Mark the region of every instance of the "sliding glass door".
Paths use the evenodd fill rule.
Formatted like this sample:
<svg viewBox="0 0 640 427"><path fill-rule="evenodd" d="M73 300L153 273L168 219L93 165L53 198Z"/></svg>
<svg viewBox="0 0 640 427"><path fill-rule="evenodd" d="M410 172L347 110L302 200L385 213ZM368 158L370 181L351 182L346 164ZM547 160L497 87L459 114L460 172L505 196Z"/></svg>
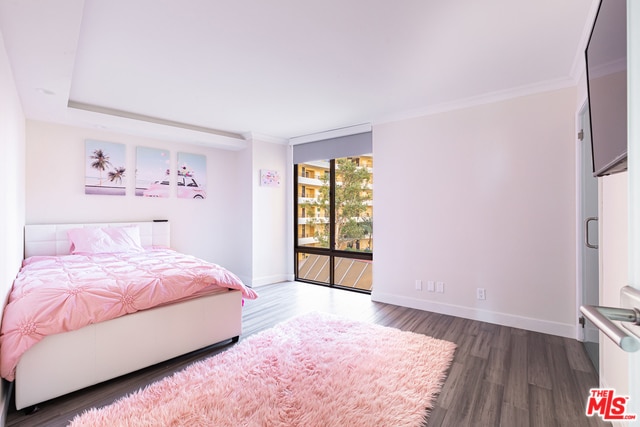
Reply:
<svg viewBox="0 0 640 427"><path fill-rule="evenodd" d="M310 161L295 165L295 211L296 215L295 248L296 280L304 281L366 292L371 292L372 286L373 236L373 157L369 155L324 160Z"/></svg>

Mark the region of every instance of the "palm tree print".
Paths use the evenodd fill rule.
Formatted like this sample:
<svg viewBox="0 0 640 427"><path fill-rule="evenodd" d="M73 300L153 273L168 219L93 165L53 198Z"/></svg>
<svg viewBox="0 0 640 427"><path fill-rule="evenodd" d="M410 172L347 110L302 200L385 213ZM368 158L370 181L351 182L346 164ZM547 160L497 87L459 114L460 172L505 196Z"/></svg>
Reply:
<svg viewBox="0 0 640 427"><path fill-rule="evenodd" d="M126 168L122 167L118 167L113 171L109 171L108 173L108 177L110 182L122 183L122 179L125 175Z"/></svg>
<svg viewBox="0 0 640 427"><path fill-rule="evenodd" d="M99 185L102 186L103 176L102 178L102 173L106 170L108 166L111 166L110 157L105 153L104 153L102 149L96 149L90 157L93 162L91 163L91 167L96 169L100 171L100 176Z"/></svg>

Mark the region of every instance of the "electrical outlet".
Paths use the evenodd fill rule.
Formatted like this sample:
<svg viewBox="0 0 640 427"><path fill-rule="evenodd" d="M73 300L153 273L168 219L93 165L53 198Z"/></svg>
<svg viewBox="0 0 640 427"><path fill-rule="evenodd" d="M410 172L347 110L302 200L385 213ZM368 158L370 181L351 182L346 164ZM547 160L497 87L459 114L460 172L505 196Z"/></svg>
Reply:
<svg viewBox="0 0 640 427"><path fill-rule="evenodd" d="M415 289L419 291L423 290L422 289L422 280L417 279L416 281L415 279Z"/></svg>
<svg viewBox="0 0 640 427"><path fill-rule="evenodd" d="M430 292L435 292L435 282L433 281L428 281L427 284L427 291Z"/></svg>
<svg viewBox="0 0 640 427"><path fill-rule="evenodd" d="M477 299L480 300L484 300L486 299L486 295L485 290L484 288L477 288Z"/></svg>
<svg viewBox="0 0 640 427"><path fill-rule="evenodd" d="M439 293L444 293L444 282L439 282L441 281L437 282L436 283L436 292Z"/></svg>

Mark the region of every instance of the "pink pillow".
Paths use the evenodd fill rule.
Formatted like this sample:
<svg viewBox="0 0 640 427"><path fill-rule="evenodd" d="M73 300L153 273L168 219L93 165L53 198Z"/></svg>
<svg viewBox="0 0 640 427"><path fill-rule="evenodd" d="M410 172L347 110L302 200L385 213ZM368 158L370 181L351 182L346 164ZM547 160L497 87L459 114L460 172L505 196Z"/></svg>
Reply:
<svg viewBox="0 0 640 427"><path fill-rule="evenodd" d="M140 242L139 228L136 226L127 226L125 227L87 228L70 229L67 233L71 244L70 251L73 254L81 254L111 253L124 252L139 252L144 251Z"/></svg>

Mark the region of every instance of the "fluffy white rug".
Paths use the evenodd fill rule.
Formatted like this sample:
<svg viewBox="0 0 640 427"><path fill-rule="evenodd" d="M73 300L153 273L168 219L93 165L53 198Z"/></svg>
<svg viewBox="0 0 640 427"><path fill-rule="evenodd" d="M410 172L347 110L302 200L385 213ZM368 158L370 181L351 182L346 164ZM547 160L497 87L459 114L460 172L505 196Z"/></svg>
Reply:
<svg viewBox="0 0 640 427"><path fill-rule="evenodd" d="M306 426L420 426L426 418L442 385L455 350L455 344L414 333L315 312L300 316L245 339L231 349L189 367L101 409L92 409L76 417L70 426Z"/></svg>

